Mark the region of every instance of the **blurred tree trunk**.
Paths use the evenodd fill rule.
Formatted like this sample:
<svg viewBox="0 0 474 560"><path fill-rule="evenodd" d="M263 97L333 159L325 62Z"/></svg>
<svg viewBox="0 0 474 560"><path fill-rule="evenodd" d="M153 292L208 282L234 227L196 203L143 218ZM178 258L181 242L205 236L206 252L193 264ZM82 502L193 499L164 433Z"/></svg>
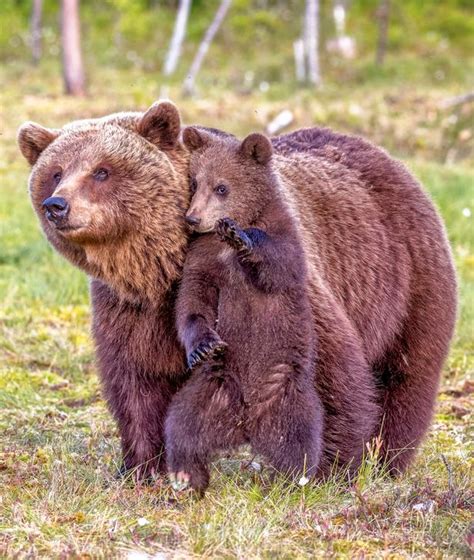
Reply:
<svg viewBox="0 0 474 560"><path fill-rule="evenodd" d="M231 4L231 0L222 0L211 24L207 30L194 59L188 74L183 85L183 93L189 95L194 93L195 85L195 80L199 71L206 54L212 41L223 21Z"/></svg>
<svg viewBox="0 0 474 560"><path fill-rule="evenodd" d="M32 58L34 64L36 65L39 63L41 56L41 38L42 32L41 28L42 10L42 0L33 0L31 23L31 36Z"/></svg>
<svg viewBox="0 0 474 560"><path fill-rule="evenodd" d="M62 48L63 74L66 94L80 96L85 95L85 82L81 50L79 8L79 0L62 0L61 13L61 28Z"/></svg>
<svg viewBox="0 0 474 560"><path fill-rule="evenodd" d="M191 0L180 0L179 6L172 38L167 56L165 62L163 71L165 76L170 76L176 69L181 52L182 44L185 36L187 23L191 4Z"/></svg>
<svg viewBox="0 0 474 560"><path fill-rule="evenodd" d="M305 82L306 78L305 53L305 43L303 39L297 39L293 44L294 57L295 63L295 72L297 81L301 82Z"/></svg>
<svg viewBox="0 0 474 560"><path fill-rule="evenodd" d="M306 54L308 69L308 76L309 82L315 85L320 85L321 81L319 55L319 0L306 0L305 27L304 33Z"/></svg>
<svg viewBox="0 0 474 560"><path fill-rule="evenodd" d="M377 17L379 21L379 32L377 48L376 55L376 64L380 66L383 65L386 53L387 48L388 30L389 25L390 5L390 0L380 0L379 6L377 10Z"/></svg>

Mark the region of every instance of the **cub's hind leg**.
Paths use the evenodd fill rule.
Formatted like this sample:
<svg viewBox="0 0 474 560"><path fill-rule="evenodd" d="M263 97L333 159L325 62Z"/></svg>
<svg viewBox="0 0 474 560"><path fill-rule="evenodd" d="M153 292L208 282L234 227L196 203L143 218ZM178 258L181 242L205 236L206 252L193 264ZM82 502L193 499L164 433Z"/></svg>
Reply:
<svg viewBox="0 0 474 560"><path fill-rule="evenodd" d="M177 487L184 487L188 485L202 494L209 485L209 464L216 452L237 447L244 442L243 421L243 404L239 382L225 370L215 370L211 365L206 364L194 372L192 377L174 397L170 406L165 427L168 472Z"/></svg>

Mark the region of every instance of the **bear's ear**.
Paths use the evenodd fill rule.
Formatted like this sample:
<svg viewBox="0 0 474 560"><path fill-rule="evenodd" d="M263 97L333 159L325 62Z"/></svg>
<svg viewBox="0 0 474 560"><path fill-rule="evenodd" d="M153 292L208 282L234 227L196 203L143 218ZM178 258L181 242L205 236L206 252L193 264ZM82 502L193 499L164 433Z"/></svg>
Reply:
<svg viewBox="0 0 474 560"><path fill-rule="evenodd" d="M246 157L251 158L259 164L264 165L270 161L273 151L272 145L269 139L262 134L256 133L252 133L243 140L239 151Z"/></svg>
<svg viewBox="0 0 474 560"><path fill-rule="evenodd" d="M30 165L34 165L45 148L59 136L62 131L55 129L49 129L33 122L26 122L19 128L17 139L20 150Z"/></svg>
<svg viewBox="0 0 474 560"><path fill-rule="evenodd" d="M168 149L173 148L176 144L180 133L181 125L181 121L179 112L176 106L172 103L168 101L154 103L145 113L138 124L138 133L152 143L161 149Z"/></svg>
<svg viewBox="0 0 474 560"><path fill-rule="evenodd" d="M195 127L189 126L191 127L186 127L183 131L183 135L182 139L185 146L191 151L196 150L208 145L211 140L210 136L205 132Z"/></svg>

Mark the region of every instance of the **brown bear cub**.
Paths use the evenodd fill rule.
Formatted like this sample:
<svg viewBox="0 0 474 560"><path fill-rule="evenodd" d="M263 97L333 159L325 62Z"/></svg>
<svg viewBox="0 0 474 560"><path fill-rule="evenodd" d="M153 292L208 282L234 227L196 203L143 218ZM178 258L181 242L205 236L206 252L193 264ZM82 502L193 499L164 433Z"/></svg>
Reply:
<svg viewBox="0 0 474 560"><path fill-rule="evenodd" d="M190 167L192 199L185 220L200 235L192 243L187 256L176 306L178 336L185 349L192 377L173 399L166 421L167 462L171 478L178 488L189 485L199 491L204 491L209 483L208 463L216 452L249 442L254 452L264 455L276 470L290 475L315 473L320 459L323 417L322 407L314 385L315 347L305 255L295 221L281 194L278 179L271 166L272 145L262 134L251 134L242 143L233 137L218 137L190 126L183 133L183 142L192 153Z"/></svg>

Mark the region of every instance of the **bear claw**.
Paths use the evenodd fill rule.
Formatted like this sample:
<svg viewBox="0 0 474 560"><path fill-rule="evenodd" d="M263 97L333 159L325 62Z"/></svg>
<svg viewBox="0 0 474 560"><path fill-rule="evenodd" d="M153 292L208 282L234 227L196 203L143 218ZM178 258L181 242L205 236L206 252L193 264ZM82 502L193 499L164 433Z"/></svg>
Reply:
<svg viewBox="0 0 474 560"><path fill-rule="evenodd" d="M200 343L195 350L190 353L188 357L188 367L192 370L198 366L206 362L218 362L222 359L227 347L227 344L220 340L213 340L211 341L205 341Z"/></svg>
<svg viewBox="0 0 474 560"><path fill-rule="evenodd" d="M239 227L237 223L229 218L224 218L216 221L215 231L222 241L225 241L235 249L239 251L251 251L252 247L252 242L246 233Z"/></svg>
<svg viewBox="0 0 474 560"><path fill-rule="evenodd" d="M187 489L190 485L190 478L191 478L189 473L182 471L175 473L173 472L169 473L169 478L172 488L176 491L182 491Z"/></svg>

